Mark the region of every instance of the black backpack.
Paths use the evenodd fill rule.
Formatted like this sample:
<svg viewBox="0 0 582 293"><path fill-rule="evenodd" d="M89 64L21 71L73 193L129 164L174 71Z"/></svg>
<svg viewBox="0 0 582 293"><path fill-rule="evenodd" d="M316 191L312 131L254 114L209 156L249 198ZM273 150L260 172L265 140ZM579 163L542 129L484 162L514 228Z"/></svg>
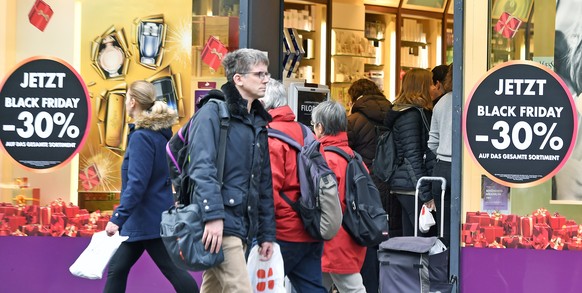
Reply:
<svg viewBox="0 0 582 293"><path fill-rule="evenodd" d="M372 165L372 171L374 175L384 182L390 183L392 176L396 170L403 162L403 158L397 156L397 152L394 140L393 132L391 128L383 127L376 129L380 129L384 132L378 137L375 156ZM414 107L416 109L420 112L425 128L428 132L430 128L429 124L422 108ZM400 110L401 111L407 110L411 107L407 107Z"/></svg>
<svg viewBox="0 0 582 293"><path fill-rule="evenodd" d="M276 138L288 144L297 151L297 168L301 194L298 200L294 202L288 197L283 192L279 191L281 198L287 202L299 215L307 232L314 238L318 240L330 240L336 235L340 228L342 223L342 212L338 195L337 180L335 174L329 167L324 157L320 152L320 142L315 139L310 129L306 126L300 123L304 140L304 145L302 146L296 141L284 132L272 128L268 128L268 133L269 137Z"/></svg>
<svg viewBox="0 0 582 293"><path fill-rule="evenodd" d="M191 189L190 179L187 173L188 166L190 159L188 155L188 151L189 135L192 122L195 117L196 112L185 125L179 129L177 133L173 135L166 145L166 154L170 172L170 177L176 196L175 200L182 204L187 205L190 203ZM224 165L226 142L226 137L230 119L230 115L226 104L224 101L213 98L207 101L212 102L217 104L219 108L219 113L221 126L220 130L219 147L217 158L218 177L221 182Z"/></svg>
<svg viewBox="0 0 582 293"><path fill-rule="evenodd" d="M355 151L353 157L338 147L332 146L323 148L327 151L330 151L340 155L348 162L345 178L346 182L345 197L346 205L346 209L343 216L343 226L350 235L359 245L366 246L375 246L388 239L388 233L389 229L388 216L382 206L379 192L365 166L360 155Z"/></svg>

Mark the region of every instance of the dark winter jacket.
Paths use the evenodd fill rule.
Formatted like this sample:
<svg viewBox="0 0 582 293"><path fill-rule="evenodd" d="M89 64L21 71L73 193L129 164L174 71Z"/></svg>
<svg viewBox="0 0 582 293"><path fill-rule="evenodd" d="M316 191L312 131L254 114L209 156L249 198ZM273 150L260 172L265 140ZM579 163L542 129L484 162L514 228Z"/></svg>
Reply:
<svg viewBox="0 0 582 293"><path fill-rule="evenodd" d="M407 106L395 105L392 109L388 111L385 122L385 125L393 131L397 154L401 163L395 172L390 183L392 191L398 193L407 193L414 194L419 177L428 176L432 173L432 167L435 161L434 154L427 148L427 143L429 131L425 126L420 113L417 109ZM423 203L433 198L430 193L429 183L421 189L420 199ZM431 117L430 112L425 110L424 111L428 123L430 123ZM430 124L426 125L430 128Z"/></svg>
<svg viewBox="0 0 582 293"><path fill-rule="evenodd" d="M217 103L209 103L200 108L193 121L189 136L191 140L189 147L190 160L188 173L194 185L194 194L202 208L204 222L219 219L224 219L224 236L236 236L246 241L256 235L259 243L275 241L275 224L272 185L266 125L272 119L258 100L253 101L250 114L247 109L247 100L243 99L236 88L232 83L227 83L221 87L224 96L218 91L211 91L212 98L225 99L230 113L223 182L221 187L218 182L216 161L218 150L220 121Z"/></svg>
<svg viewBox="0 0 582 293"><path fill-rule="evenodd" d="M368 95L362 97L357 100L352 107L351 113L348 117L348 139L350 148L351 148L362 156L364 162L370 171L373 172L370 166L375 155L378 133L376 126L382 126L387 112L391 107L391 104L385 97L377 95Z"/></svg>
<svg viewBox="0 0 582 293"><path fill-rule="evenodd" d="M173 204L173 198L168 166L167 164L165 147L167 142L172 135L171 127L178 117L169 113L159 114L151 114L146 112L142 115L138 116L134 124L130 124L130 132L128 138L128 143L121 167L121 177L122 183L120 203L109 220L120 227L120 235L129 236L128 242L160 238L160 230L161 214Z"/></svg>

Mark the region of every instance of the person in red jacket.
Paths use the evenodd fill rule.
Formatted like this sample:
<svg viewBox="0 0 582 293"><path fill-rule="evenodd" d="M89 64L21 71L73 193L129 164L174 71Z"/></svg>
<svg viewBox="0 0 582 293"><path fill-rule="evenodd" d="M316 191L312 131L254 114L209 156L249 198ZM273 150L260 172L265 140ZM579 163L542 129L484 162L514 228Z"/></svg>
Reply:
<svg viewBox="0 0 582 293"><path fill-rule="evenodd" d="M331 240L325 242L322 259L323 285L330 290L333 283L338 291L354 293L366 292L360 272L366 253L366 247L357 244L342 226L335 237ZM323 147L332 146L338 147L353 156L353 150L348 146L347 125L347 117L345 108L337 102L331 101L325 101L316 106L312 111L312 123L316 135ZM326 151L325 155L327 163L337 177L340 204L344 212L346 207L345 198L345 175L348 162L338 154Z"/></svg>
<svg viewBox="0 0 582 293"><path fill-rule="evenodd" d="M316 292L327 293L322 284L321 258L323 250L323 242L314 239L308 234L298 213L279 195L283 193L293 201L299 200L300 188L297 167L297 151L286 143L276 138L269 137L268 141L272 174L273 194L275 208L276 240L280 247L284 263L284 270L296 292ZM287 96L285 87L281 82L271 79L267 84L265 96L260 99L264 106L272 117L269 127L286 133L302 145L304 140L300 123L295 121L295 115L287 103Z"/></svg>

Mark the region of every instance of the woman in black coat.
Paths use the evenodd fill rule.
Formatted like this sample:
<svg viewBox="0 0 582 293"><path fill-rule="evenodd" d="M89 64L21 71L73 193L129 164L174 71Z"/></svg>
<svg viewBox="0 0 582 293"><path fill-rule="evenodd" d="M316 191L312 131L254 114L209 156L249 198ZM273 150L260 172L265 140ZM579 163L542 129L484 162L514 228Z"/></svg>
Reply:
<svg viewBox="0 0 582 293"><path fill-rule="evenodd" d="M361 79L354 82L348 90L351 100L351 113L348 117L348 141L351 148L362 156L363 161L369 170L376 185L379 189L384 209L387 211L390 217L390 236L398 234L401 228L400 221L401 208L398 202L394 198L389 196L389 185L372 175L372 162L376 153L377 138L381 131L379 127L383 127L383 121L388 111L392 105L386 98L376 84L372 81L368 79ZM377 256L377 251L378 247L368 247L365 260L361 270L361 273L367 292L378 292L378 282L379 266Z"/></svg>
<svg viewBox="0 0 582 293"><path fill-rule="evenodd" d="M401 91L395 100L392 109L386 114L385 125L393 131L397 155L401 163L393 174L390 183L391 194L395 194L402 206L402 224L404 236L414 236L414 196L418 179L424 176L429 176L432 172L432 166L436 160L433 153L428 149L427 144L431 118L432 102L430 94L430 87L432 83L431 72L424 69L412 69L406 73L403 79ZM426 203L429 207L434 205L429 185L425 184L419 192L419 203Z"/></svg>

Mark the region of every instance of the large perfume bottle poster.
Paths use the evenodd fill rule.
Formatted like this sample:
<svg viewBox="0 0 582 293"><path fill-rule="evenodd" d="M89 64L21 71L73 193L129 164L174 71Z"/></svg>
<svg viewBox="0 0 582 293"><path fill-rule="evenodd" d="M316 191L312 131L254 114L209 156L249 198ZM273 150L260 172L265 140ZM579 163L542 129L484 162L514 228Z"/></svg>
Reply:
<svg viewBox="0 0 582 293"><path fill-rule="evenodd" d="M131 122L125 111L125 98L127 87L133 81L142 79L152 82L156 89L157 98L164 101L180 115L180 124L191 115L193 106L189 79L191 75L191 0L174 0L171 5L162 0L141 1L135 0L118 1L112 0L101 1L82 1L80 5L82 22L80 43L81 73L87 85L92 105L93 117L87 142L80 153L79 170L79 192L119 192L121 188L120 167L127 142L128 126Z"/></svg>

